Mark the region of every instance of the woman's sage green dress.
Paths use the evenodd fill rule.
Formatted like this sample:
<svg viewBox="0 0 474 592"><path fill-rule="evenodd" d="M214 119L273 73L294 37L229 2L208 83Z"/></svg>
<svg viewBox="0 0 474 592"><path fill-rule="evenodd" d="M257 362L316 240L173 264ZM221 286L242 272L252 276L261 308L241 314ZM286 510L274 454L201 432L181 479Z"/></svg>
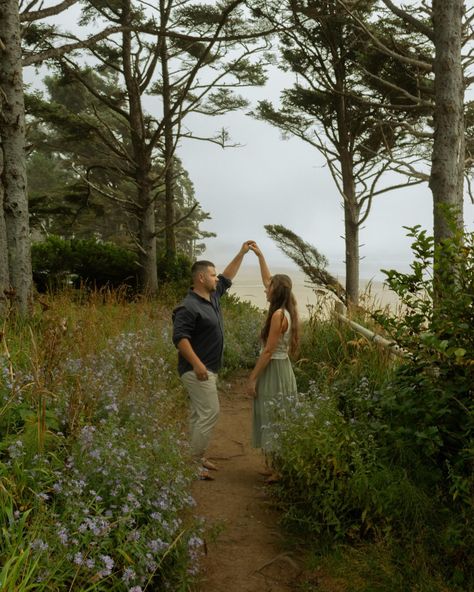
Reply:
<svg viewBox="0 0 474 592"><path fill-rule="evenodd" d="M289 398L297 393L296 380L288 354L291 330L291 318L289 312L285 309L283 311L288 321L288 328L281 336L270 362L257 379L256 388L257 396L254 400L253 407L252 447L260 448L269 453L272 449L274 431L273 426L284 411Z"/></svg>

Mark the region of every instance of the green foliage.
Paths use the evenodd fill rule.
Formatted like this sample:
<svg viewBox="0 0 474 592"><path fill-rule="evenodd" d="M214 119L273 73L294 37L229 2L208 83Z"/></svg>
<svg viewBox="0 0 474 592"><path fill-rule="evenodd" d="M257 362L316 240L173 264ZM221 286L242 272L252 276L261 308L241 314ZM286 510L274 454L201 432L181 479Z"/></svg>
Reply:
<svg viewBox="0 0 474 592"><path fill-rule="evenodd" d="M155 302L128 303L111 293L104 307L102 293L86 292L83 305L68 302L65 296L44 296L46 311L26 325L7 325L5 337L11 359L0 355L0 588L7 590L94 590L167 589L183 592L190 590L202 550L201 531L189 514L191 473L183 431L186 405L176 370L176 351L170 340L170 311ZM223 300L227 331L227 371L254 363L262 312L230 295Z"/></svg>
<svg viewBox="0 0 474 592"><path fill-rule="evenodd" d="M387 283L398 295L405 309L403 318L399 318L378 314L377 318L399 345L409 353L410 359L399 372L384 399L385 413L389 421L390 432L400 453L408 456L411 462L417 461L413 469L421 463L432 467L433 478L445 495L461 498L469 504L474 492L474 480L467 491L463 486L459 491L453 481L454 475L462 479L472 475L474 460L472 449L474 438L474 410L472 397L474 381L474 263L474 234L455 233L453 238L435 247L432 238L418 227L413 227L408 234L414 239L412 247L416 257L409 273L404 274L392 270L387 272ZM435 272L436 283L430 277L432 268Z"/></svg>
<svg viewBox="0 0 474 592"><path fill-rule="evenodd" d="M26 95L26 106L29 118L28 139L34 147L28 158L29 200L32 223L43 231L67 238L84 238L97 237L104 241L114 242L131 250L136 247L131 235L139 236L137 211L141 211L136 195L135 164L128 162L130 131L114 110L123 108L126 94L120 85L116 71L108 68L70 70L64 64L60 75L46 77L44 81L48 92L47 97L39 93ZM176 155L173 162L175 171L174 202L177 219L185 218L175 229L177 248L193 258L204 246L196 241L212 234L199 229L200 223L210 216L195 202L193 184ZM156 203L155 213L157 228L164 225L163 188L159 180L163 178L163 163L155 158L149 174L156 180L151 197ZM111 148L109 137L120 138L124 145L123 150ZM164 249L164 232L159 232L157 238L157 250ZM105 52L105 61L114 61L105 47L95 48L99 54ZM146 118L147 124L152 125L154 120Z"/></svg>
<svg viewBox="0 0 474 592"><path fill-rule="evenodd" d="M132 290L137 288L139 270L136 254L129 250L112 243L107 243L93 239L74 239L66 240L50 234L45 241L32 244L32 255L33 275L37 287L40 292L48 290L56 291L67 286L99 288L111 288L126 287ZM191 263L187 255L179 254L170 262L162 253L157 260L158 279L164 284L173 286L175 291L183 291L188 287Z"/></svg>
<svg viewBox="0 0 474 592"><path fill-rule="evenodd" d="M93 239L77 239L65 240L55 236L50 236L43 242L32 245L32 263L34 280L39 290L44 291L49 289L56 290L69 284L76 286L85 285L96 288L109 287L114 288L124 285L134 288L137 284L138 267L134 253L111 243L103 243Z"/></svg>
<svg viewBox="0 0 474 592"><path fill-rule="evenodd" d="M366 480L366 472L371 465L366 458L373 455L373 441L367 440L363 443L365 451L362 455L361 443L355 432L337 409L335 400L320 394L313 388L305 395L288 402L285 421L275 433L278 448L273 461L283 478L279 486L285 511L285 520L289 525L308 530L323 538L330 536L338 538L346 536L350 528L358 522L362 528L361 514L364 508L355 503L352 481Z"/></svg>
<svg viewBox="0 0 474 592"><path fill-rule="evenodd" d="M5 590L91 590L170 589L182 592L189 591L202 546L196 525L188 514L191 471L182 437L184 400L176 386L175 351L169 338L169 311L148 303L111 302L98 308L91 294L89 305L77 306L57 298L49 300L49 311L20 332L17 327L5 325L10 360L0 355L0 589ZM64 315L68 324L60 324Z"/></svg>
<svg viewBox="0 0 474 592"><path fill-rule="evenodd" d="M393 361L388 351L374 346L366 339L355 333L348 325L339 322L332 316L328 316L325 311L321 317L314 313L305 325L301 336L300 351L300 360L295 368L300 389L306 391L313 382L321 390L332 387L341 392L341 403L345 400L344 393L346 389L350 392L358 387L361 380L367 381L372 389L377 390L385 383L393 365ZM365 315L357 321L367 326L369 318Z"/></svg>
<svg viewBox="0 0 474 592"><path fill-rule="evenodd" d="M234 295L228 294L222 300L222 307L224 318L224 329L225 333L224 350L224 366L222 370L223 376L233 371L245 368L251 368L254 364L259 354L260 344L259 337L264 318L261 311L246 301L242 301Z"/></svg>
<svg viewBox="0 0 474 592"><path fill-rule="evenodd" d="M26 510L17 521L15 529L2 528L2 538L3 548L8 559L3 563L0 573L0 588L3 590L14 590L21 592L35 588L33 583L37 573L39 561L38 557L33 557L34 553L28 548L24 549L24 539L31 535L31 522L29 525L29 518L30 510ZM12 525L15 521L15 516L11 499L2 499L0 496L0 526L5 524ZM0 477L3 476L4 470L3 465L0 465Z"/></svg>
<svg viewBox="0 0 474 592"><path fill-rule="evenodd" d="M317 534L321 544L337 541L357 540L367 536L380 538L397 529L409 537L435 516L429 494L416 486L399 467L381 464L379 456L379 446L374 428L378 418L374 416L347 417L339 408L337 392L320 393L313 384L308 392L291 401L286 412L284 424L275 432L279 447L273 462L283 476L279 488L287 524ZM373 406L373 394L362 382L358 392L352 393L353 403L361 409Z"/></svg>
<svg viewBox="0 0 474 592"><path fill-rule="evenodd" d="M452 588L447 588L441 577L433 574L432 567L425 560L424 554L416 553L410 547L403 549L396 545L381 541L374 543L365 543L351 546L342 544L324 553L316 554L311 562L311 571L315 574L309 577L301 592L331 592L335 590L342 590L346 592L429 592L452 592Z"/></svg>
<svg viewBox="0 0 474 592"><path fill-rule="evenodd" d="M457 235L435 249L432 238L418 228L410 229L416 258L410 273L388 272L388 283L403 303L402 314L396 317L380 312L374 313L376 320L407 353L406 358L393 360L364 339L356 338L348 329L326 319L312 318L303 331L301 362L296 366L300 393L286 408L283 420L274 426L276 443L273 461L283 477L275 490L287 525L295 526L300 533L306 531L317 533L318 545L366 541L373 549L382 542L391 566L398 562L400 579L389 576L377 588L372 578L366 585L351 583L350 590L395 589L443 590L443 581L453 590L470 590L474 584L474 564L470 550L474 544L472 525L474 519L473 438L473 339L474 283L473 234ZM438 281L434 286L430 276L434 265Z"/></svg>
<svg viewBox="0 0 474 592"><path fill-rule="evenodd" d="M188 256L181 253L178 253L174 259L170 261L163 252L157 258L158 277L166 282L170 282L188 286L190 281L190 272L192 263Z"/></svg>
<svg viewBox="0 0 474 592"><path fill-rule="evenodd" d="M381 156L384 151L389 161L396 151L408 158L412 149L420 151L420 142L407 141L410 136L403 124L410 120L414 128L432 114L426 103L417 101L412 97L430 98L432 82L413 65L396 59L397 54L413 50L422 59L431 60L431 48L425 39L375 1L356 2L348 13L339 2L332 0L305 5L286 6L276 2L260 5L258 10L274 23L293 23L293 27L284 26L279 35L283 68L295 73L295 84L281 93L281 105L277 108L267 101L259 102L255 115L279 128L287 135L295 135L320 150L327 160L342 192L342 169L349 161L358 163L350 173L361 195L370 194L374 188L368 189L374 166L381 174L386 167ZM380 51L380 45L372 43L374 36L392 52ZM372 32L370 36L361 32L365 27ZM355 22L364 23L362 30ZM363 206L365 198L358 201ZM332 145L330 150L325 141Z"/></svg>
<svg viewBox="0 0 474 592"><path fill-rule="evenodd" d="M326 270L327 260L325 256L317 251L315 247L304 241L292 231L281 225L265 225L265 229L269 235L277 244L284 254L294 261L298 266L307 276L314 286L318 287L322 286L328 289L344 302L346 301L345 290L337 280Z"/></svg>

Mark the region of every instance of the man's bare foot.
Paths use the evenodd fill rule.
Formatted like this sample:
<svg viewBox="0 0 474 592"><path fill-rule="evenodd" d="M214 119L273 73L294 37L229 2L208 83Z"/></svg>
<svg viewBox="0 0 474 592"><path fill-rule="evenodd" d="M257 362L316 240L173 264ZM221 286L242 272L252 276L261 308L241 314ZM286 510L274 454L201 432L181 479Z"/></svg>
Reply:
<svg viewBox="0 0 474 592"><path fill-rule="evenodd" d="M205 468L209 470L217 471L218 469L217 465L216 465L211 461L209 459L203 458L201 460L201 465Z"/></svg>
<svg viewBox="0 0 474 592"><path fill-rule="evenodd" d="M205 481L211 481L215 478L211 476L208 469L206 467L202 466L198 468L198 472L197 474L198 480Z"/></svg>

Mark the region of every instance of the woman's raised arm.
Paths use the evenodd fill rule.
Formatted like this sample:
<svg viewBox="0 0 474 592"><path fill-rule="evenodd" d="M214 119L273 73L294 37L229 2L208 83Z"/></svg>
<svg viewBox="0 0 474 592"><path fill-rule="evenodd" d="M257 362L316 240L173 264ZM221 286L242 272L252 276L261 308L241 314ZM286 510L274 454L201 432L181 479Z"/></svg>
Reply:
<svg viewBox="0 0 474 592"><path fill-rule="evenodd" d="M262 252L256 243L250 243L249 248L254 252L258 258L262 280L265 288L268 288L270 284L272 276Z"/></svg>

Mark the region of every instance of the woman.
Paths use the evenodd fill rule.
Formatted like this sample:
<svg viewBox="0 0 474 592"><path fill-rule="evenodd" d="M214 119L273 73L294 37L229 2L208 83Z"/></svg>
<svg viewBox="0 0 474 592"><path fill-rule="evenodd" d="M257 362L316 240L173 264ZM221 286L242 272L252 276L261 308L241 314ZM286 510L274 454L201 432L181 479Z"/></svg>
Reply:
<svg viewBox="0 0 474 592"><path fill-rule="evenodd" d="M270 409L270 403L274 401L284 407L285 400L288 396L296 394L297 390L295 377L289 357L296 354L298 346L298 321L296 301L292 292L292 283L290 278L283 274L271 275L264 257L257 245L253 243L249 247L258 257L262 279L269 304L269 311L261 333L263 347L255 366L248 379L247 390L248 394L254 397L253 408L253 418L252 445L256 448L262 448L265 454L271 452L271 442L272 438L271 423L275 421ZM269 476L266 482L274 482L278 476L268 469L265 473Z"/></svg>

